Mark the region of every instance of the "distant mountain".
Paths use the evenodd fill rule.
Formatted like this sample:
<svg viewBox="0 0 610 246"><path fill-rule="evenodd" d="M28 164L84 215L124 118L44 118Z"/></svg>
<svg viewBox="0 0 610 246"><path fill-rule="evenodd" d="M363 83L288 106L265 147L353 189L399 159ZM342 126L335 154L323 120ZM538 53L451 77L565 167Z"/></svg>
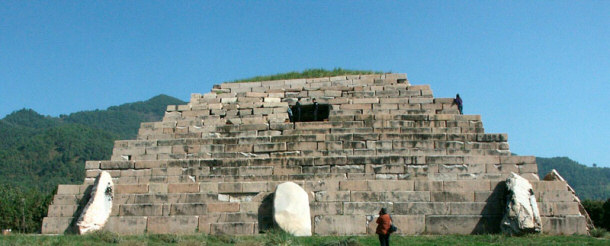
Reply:
<svg viewBox="0 0 610 246"><path fill-rule="evenodd" d="M537 157L536 159L538 166L539 175L541 179L549 172L553 169L557 170L561 176L565 178L574 189L579 197L584 200L605 200L610 198L610 168L602 167L588 167L566 157L561 157L545 158Z"/></svg>
<svg viewBox="0 0 610 246"><path fill-rule="evenodd" d="M110 158L114 141L120 139L135 139L140 123L146 121L159 121L163 116L167 105L186 104L181 100L165 95L159 95L148 100L111 107L105 110L84 111L58 117L43 116L30 109L23 109L12 113L0 120L0 185L7 185L24 188L33 188L43 191L49 191L54 190L57 184L82 183L84 176L84 161L89 160L104 160Z"/></svg>

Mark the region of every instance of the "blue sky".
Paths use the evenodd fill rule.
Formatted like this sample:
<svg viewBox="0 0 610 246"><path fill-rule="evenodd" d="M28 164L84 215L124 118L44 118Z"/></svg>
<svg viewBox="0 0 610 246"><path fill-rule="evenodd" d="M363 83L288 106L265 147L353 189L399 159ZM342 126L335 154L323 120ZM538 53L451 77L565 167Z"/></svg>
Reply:
<svg viewBox="0 0 610 246"><path fill-rule="evenodd" d="M481 114L487 132L508 133L512 152L543 157L567 156L584 164L610 167L608 158L610 131L610 1L200 1L0 1L0 118L20 108L31 108L42 114L55 116L83 110L104 109L110 106L146 99L162 93L185 100L193 93L206 93L217 83L247 77L314 68L342 68L376 70L407 73L412 84L430 84L436 97L452 97L459 92L464 101L466 114Z"/></svg>

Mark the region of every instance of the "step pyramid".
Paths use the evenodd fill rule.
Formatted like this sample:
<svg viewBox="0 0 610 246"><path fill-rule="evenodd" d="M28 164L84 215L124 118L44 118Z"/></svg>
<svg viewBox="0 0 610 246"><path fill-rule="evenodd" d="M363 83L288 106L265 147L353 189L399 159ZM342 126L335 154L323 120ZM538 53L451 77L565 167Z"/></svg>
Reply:
<svg viewBox="0 0 610 246"><path fill-rule="evenodd" d="M533 185L543 223L544 232L552 234L587 234L587 217L581 211L578 200L565 181L540 181L534 156L511 156L507 134L485 133L480 115L461 115L451 98L434 98L429 85L411 85L404 74L374 74L318 78L219 84L206 94L193 94L188 105L169 105L162 121L142 123L136 140L116 140L111 160L86 161L86 178L82 185L60 185L43 223L42 232L46 234L66 233L74 230L75 221L87 200L91 185L101 171L109 171L115 183L115 194L111 216L104 229L122 234L169 233L256 234L272 227L272 194L278 184L288 181L297 182L309 195L313 234L342 235L375 234L374 217L381 207L387 207L401 234L470 234L498 232L505 205L505 180L512 171L529 180ZM287 109L296 103L298 97L305 108L315 98L321 107L328 107L328 115L319 121L289 123Z"/></svg>

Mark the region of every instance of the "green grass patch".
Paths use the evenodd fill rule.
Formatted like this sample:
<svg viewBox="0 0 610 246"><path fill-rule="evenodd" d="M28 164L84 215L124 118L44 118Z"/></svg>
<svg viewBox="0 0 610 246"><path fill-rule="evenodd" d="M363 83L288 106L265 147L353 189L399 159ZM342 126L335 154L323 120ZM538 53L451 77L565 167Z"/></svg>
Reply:
<svg viewBox="0 0 610 246"><path fill-rule="evenodd" d="M184 235L146 235L122 236L112 233L94 233L86 236L72 235L65 235L53 236L29 234L22 235L16 234L8 236L0 236L0 245L135 245L240 245L270 246L274 245L312 245L335 246L356 246L379 245L377 236L326 236L296 237L280 232L274 231L255 236L238 236L224 235L210 236L202 234ZM494 234L492 235L448 235L392 236L390 240L392 245L524 245L610 245L610 238L606 236L600 238L579 235L567 236L532 235L520 237L512 237Z"/></svg>
<svg viewBox="0 0 610 246"><path fill-rule="evenodd" d="M363 70L353 70L338 68L332 70L320 69L308 69L301 72L295 71L286 73L274 74L276 75L257 76L252 78L240 79L231 82L255 82L260 81L281 80L290 79L311 78L330 77L334 76L351 75L381 74L385 73L381 71Z"/></svg>

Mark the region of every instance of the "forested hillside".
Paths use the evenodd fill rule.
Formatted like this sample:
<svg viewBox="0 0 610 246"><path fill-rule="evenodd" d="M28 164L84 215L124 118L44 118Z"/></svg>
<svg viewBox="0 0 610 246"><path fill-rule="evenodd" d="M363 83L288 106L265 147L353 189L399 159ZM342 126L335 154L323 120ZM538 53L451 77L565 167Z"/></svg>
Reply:
<svg viewBox="0 0 610 246"><path fill-rule="evenodd" d="M588 167L566 157L542 158L538 157L536 160L538 165L540 178L542 179L550 170L555 169L561 174L575 190L581 199L600 200L605 200L610 198L610 168L603 167Z"/></svg>
<svg viewBox="0 0 610 246"><path fill-rule="evenodd" d="M43 116L30 109L25 109L14 112L0 121L0 186L9 184L16 187L35 188L44 191L52 190L59 183L75 183L82 182L84 175L84 161L89 160L104 160L110 158L114 140L121 139L135 139L140 123L146 121L157 121L161 119L168 104L182 104L186 102L164 95L160 95L145 101L125 104L111 107L106 110L84 111L58 117Z"/></svg>

